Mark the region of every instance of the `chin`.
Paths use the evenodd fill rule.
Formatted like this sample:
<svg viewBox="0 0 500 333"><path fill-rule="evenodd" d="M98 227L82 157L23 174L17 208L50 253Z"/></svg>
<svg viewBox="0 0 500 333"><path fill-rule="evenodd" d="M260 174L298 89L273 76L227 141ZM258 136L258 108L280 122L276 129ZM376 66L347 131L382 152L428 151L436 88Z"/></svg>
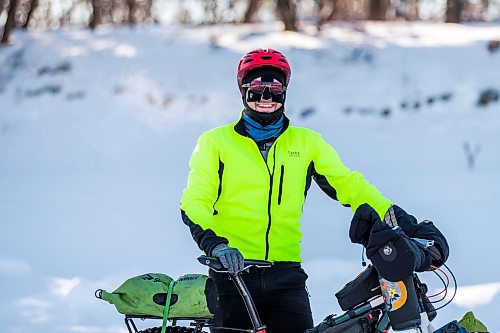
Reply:
<svg viewBox="0 0 500 333"><path fill-rule="evenodd" d="M265 109L257 108L255 111L262 113L272 113L276 111L276 108L269 109Z"/></svg>

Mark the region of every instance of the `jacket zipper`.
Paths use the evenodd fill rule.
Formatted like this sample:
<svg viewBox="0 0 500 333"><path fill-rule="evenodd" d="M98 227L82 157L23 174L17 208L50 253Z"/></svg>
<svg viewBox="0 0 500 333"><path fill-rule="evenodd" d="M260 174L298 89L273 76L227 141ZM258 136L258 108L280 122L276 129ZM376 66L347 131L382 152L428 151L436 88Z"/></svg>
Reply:
<svg viewBox="0 0 500 333"><path fill-rule="evenodd" d="M270 177L270 184L268 196L268 224L266 232L266 246L265 259L263 260L268 260L269 250L269 235L272 222L271 213L272 194L273 184L274 173L276 161L276 142L274 143L273 154L273 167L272 174L266 162L266 166L268 170Z"/></svg>
<svg viewBox="0 0 500 333"><path fill-rule="evenodd" d="M284 166L282 163L281 168L281 170L279 186L278 201L278 205L280 205L282 200L282 191L283 187L284 171Z"/></svg>

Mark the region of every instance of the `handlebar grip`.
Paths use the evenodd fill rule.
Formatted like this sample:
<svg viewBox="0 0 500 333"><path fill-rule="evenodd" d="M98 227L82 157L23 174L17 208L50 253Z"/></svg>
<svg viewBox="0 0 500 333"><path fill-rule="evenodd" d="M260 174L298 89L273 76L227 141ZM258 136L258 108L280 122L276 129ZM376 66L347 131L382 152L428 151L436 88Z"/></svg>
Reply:
<svg viewBox="0 0 500 333"><path fill-rule="evenodd" d="M197 259L200 263L209 267L216 271L221 271L225 270L225 269L219 259L215 257L206 256L202 255L203 256L199 256Z"/></svg>
<svg viewBox="0 0 500 333"><path fill-rule="evenodd" d="M209 256L201 255L197 259L200 263L209 267L216 271L225 271L226 269L222 264L218 258ZM249 267L268 268L274 265L272 262L263 260L244 259L244 267L247 268Z"/></svg>

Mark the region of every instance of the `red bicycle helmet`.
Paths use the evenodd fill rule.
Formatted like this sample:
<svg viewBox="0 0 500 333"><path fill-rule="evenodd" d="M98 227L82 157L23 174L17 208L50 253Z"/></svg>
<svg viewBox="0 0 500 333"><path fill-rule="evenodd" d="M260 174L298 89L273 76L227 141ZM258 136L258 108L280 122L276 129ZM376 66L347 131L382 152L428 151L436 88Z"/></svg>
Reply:
<svg viewBox="0 0 500 333"><path fill-rule="evenodd" d="M237 79L240 92L243 92L242 86L244 77L251 71L257 68L268 66L281 70L285 76L285 86L288 86L291 74L291 68L285 56L281 53L273 49L256 49L249 52L243 56L238 65L237 72Z"/></svg>

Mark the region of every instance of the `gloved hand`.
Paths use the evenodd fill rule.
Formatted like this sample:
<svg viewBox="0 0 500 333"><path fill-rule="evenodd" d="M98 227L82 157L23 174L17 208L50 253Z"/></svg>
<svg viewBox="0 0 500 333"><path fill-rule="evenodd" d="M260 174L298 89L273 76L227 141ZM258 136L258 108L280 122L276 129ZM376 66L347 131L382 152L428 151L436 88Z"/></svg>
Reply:
<svg viewBox="0 0 500 333"><path fill-rule="evenodd" d="M234 274L244 269L244 259L242 255L238 249L230 247L223 243L221 243L214 247L215 248L211 251L211 255L219 259L224 267L228 269L229 273Z"/></svg>
<svg viewBox="0 0 500 333"><path fill-rule="evenodd" d="M407 213L402 209L395 205L391 206L386 213L383 222L372 207L367 204L363 204L357 209L351 222L349 233L352 242L365 245L367 255L382 276L390 281L398 281L408 276L414 271L422 271L428 269L431 263L428 250L416 242L410 239L418 223L415 217Z"/></svg>
<svg viewBox="0 0 500 333"><path fill-rule="evenodd" d="M430 268L430 257L427 250L423 246L409 238L399 226L391 228L390 226L381 222L377 222L372 228L366 248L367 255L377 269L381 276L390 281L396 282L402 280L416 271L422 271Z"/></svg>
<svg viewBox="0 0 500 333"><path fill-rule="evenodd" d="M378 214L370 205L365 203L357 208L351 222L349 233L350 238L353 243L358 243L367 246L372 227L382 220L380 219ZM413 235L417 227L418 223L415 217L407 213L403 209L393 204L387 211L382 222L384 222L391 228L398 226L400 226L408 237L420 237Z"/></svg>
<svg viewBox="0 0 500 333"><path fill-rule="evenodd" d="M349 231L349 235L351 242L361 244L366 248L369 238L370 232L374 224L381 221L378 214L370 205L365 203L359 206L356 210L351 222Z"/></svg>
<svg viewBox="0 0 500 333"><path fill-rule="evenodd" d="M449 246L445 237L439 229L435 226L433 222L426 220L419 223L415 217L407 213L401 208L396 205L390 207L385 215L384 220L390 226L399 225L408 237L434 241L434 245L428 248L427 251L431 257L432 265L439 267L445 263L449 255Z"/></svg>

